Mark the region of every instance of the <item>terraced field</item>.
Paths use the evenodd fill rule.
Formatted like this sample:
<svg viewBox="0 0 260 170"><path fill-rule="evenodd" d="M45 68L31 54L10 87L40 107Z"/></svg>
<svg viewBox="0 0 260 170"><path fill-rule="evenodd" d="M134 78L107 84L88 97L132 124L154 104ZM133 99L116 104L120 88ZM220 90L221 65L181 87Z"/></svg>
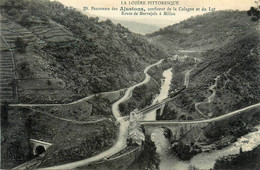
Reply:
<svg viewBox="0 0 260 170"><path fill-rule="evenodd" d="M15 42L17 38L21 38L25 42L28 44L29 51L33 50L35 45L40 47L44 47L49 42L58 43L60 47L68 45L70 43L75 41L73 34L68 30L62 26L55 22L50 20L48 24L36 23L29 27L24 27L19 24L12 21L0 15L0 22L1 26L0 31L0 54L1 58L0 71L0 91L1 101L7 101L12 103L22 96L29 92L34 92L41 93L47 90L51 94L61 89L60 85L57 86L56 80L51 81L53 85L49 86L45 83L50 79L54 77L50 77L46 74L34 74L34 76L29 79L25 79L19 76L16 72L21 59L21 55L17 53L15 55L16 49ZM32 53L28 53L28 55L33 55ZM35 60L38 60L36 56ZM40 80L43 78L45 80Z"/></svg>
<svg viewBox="0 0 260 170"><path fill-rule="evenodd" d="M13 56L14 54L12 50L13 47L15 46L14 43L10 37L6 37L3 35L8 35L8 30L5 26L10 23L9 22L9 21L1 16L0 17L1 25L0 44L1 42L0 49L0 62L1 60L0 69L0 100L3 101L12 101L17 98L17 87L14 83L15 79L15 65Z"/></svg>
<svg viewBox="0 0 260 170"><path fill-rule="evenodd" d="M58 43L62 46L75 41L75 39L72 33L64 27L53 21L49 21L49 23L48 25L44 24L36 24L29 28L34 34L42 40L46 42L51 42Z"/></svg>
<svg viewBox="0 0 260 170"><path fill-rule="evenodd" d="M17 94L16 92L17 90L17 86L13 83L15 78L14 64L12 58L12 52L7 50L1 50L0 56L1 55L0 74L0 94L1 98L0 99L6 101L12 101L16 98ZM2 42L1 43L2 45Z"/></svg>
<svg viewBox="0 0 260 170"><path fill-rule="evenodd" d="M38 38L34 35L27 29L26 28L19 25L14 22L11 21L7 19L1 15L0 14L1 30L1 34L9 45L11 49L12 48L15 48L15 41L18 37L20 38L29 44L33 43L34 42L39 42L40 44L40 39ZM2 47L1 49L3 49Z"/></svg>

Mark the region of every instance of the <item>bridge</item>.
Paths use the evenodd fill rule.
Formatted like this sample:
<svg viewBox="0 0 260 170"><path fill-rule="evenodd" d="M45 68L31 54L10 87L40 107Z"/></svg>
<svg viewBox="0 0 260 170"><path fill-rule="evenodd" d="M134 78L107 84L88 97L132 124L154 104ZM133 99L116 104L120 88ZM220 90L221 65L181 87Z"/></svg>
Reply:
<svg viewBox="0 0 260 170"><path fill-rule="evenodd" d="M174 100L177 96L179 94L187 87L184 87L182 88L181 89L176 91L175 93L171 94L170 93L170 97L166 98L160 102L150 105L142 109L135 112L135 114L140 118L138 119L142 119L146 113L148 113L152 111L157 111L156 114L157 114L156 117L162 115L164 107L165 107L165 103L170 102L168 101ZM129 119L129 116L125 116L128 117Z"/></svg>
<svg viewBox="0 0 260 170"><path fill-rule="evenodd" d="M165 105L166 102L160 102L155 104L154 104L142 109L137 111L136 114L141 115L145 115L145 114L155 110L157 111L161 111L160 112L156 112L160 115L161 115L163 111L163 109Z"/></svg>
<svg viewBox="0 0 260 170"><path fill-rule="evenodd" d="M153 133L155 129L162 128L169 129L171 133L171 139L176 140L178 140L189 131L194 128L203 128L214 122L220 122L226 121L231 122L232 120L236 120L237 116L239 116L244 120L246 120L249 116L250 118L249 114L259 114L260 112L260 103L259 103L252 105L220 116L209 119L199 120L189 120L185 121L175 120L165 120L161 121L157 120L153 121L140 121L141 126L145 129L145 134L149 136ZM242 113L247 113L245 114Z"/></svg>
<svg viewBox="0 0 260 170"><path fill-rule="evenodd" d="M178 95L176 94L178 93L179 95L180 91L178 92L176 93L175 93L174 97L170 98L167 98L162 101L148 106L142 109L137 111L136 114L139 115L145 115L145 114L155 110L156 111L161 111L156 113L160 115L161 115L165 106L165 102L166 103L174 99L176 99L174 98Z"/></svg>
<svg viewBox="0 0 260 170"><path fill-rule="evenodd" d="M53 144L46 142L34 139L30 139L30 142L33 149L33 155L39 155L46 151L47 149L48 148Z"/></svg>
<svg viewBox="0 0 260 170"><path fill-rule="evenodd" d="M197 128L203 128L209 125L209 122L199 122L177 121L140 121L141 126L144 128L145 132L146 135L151 136L155 130L161 128L170 130L170 136L172 140L178 140L182 138L186 133L192 129Z"/></svg>

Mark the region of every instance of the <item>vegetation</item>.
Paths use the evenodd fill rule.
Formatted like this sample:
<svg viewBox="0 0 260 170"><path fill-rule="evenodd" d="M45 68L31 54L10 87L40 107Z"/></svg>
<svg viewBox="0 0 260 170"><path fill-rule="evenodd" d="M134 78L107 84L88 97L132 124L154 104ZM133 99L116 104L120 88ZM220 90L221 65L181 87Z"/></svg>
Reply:
<svg viewBox="0 0 260 170"><path fill-rule="evenodd" d="M166 27L155 32L147 35L148 38L160 44L170 51L173 51L177 49L183 49L203 51L210 49L213 49L217 46L224 46L228 43L233 41L236 36L241 36L247 32L254 29L253 27L256 23L251 22L247 15L245 11L219 11L215 12L212 12L199 16L192 17L179 23Z"/></svg>
<svg viewBox="0 0 260 170"><path fill-rule="evenodd" d="M182 160L188 160L192 158L192 157L198 153L202 152L201 151L199 147L193 143L190 145L182 143L184 142L179 142L178 144L173 146L171 149L171 151L175 154Z"/></svg>
<svg viewBox="0 0 260 170"><path fill-rule="evenodd" d="M8 124L8 103L6 102L1 102L1 126L8 126L9 122Z"/></svg>
<svg viewBox="0 0 260 170"><path fill-rule="evenodd" d="M18 72L18 73L21 78L28 78L33 76L34 74L31 69L28 63L29 62L23 61L22 61L18 64L17 65L17 69L21 70Z"/></svg>
<svg viewBox="0 0 260 170"><path fill-rule="evenodd" d="M259 169L260 163L260 146L259 144L256 148L251 151L243 152L239 151L241 152L237 155L231 155L224 157L219 158L216 162L214 166L214 170L238 170L236 169L247 170L245 169L255 170Z"/></svg>
<svg viewBox="0 0 260 170"><path fill-rule="evenodd" d="M139 158L134 161L127 169L128 170L140 170L147 169L154 170L158 170L159 168L160 159L158 153L156 153L156 147L154 143L155 142L152 142L149 136L146 136L145 139L144 148L139 157Z"/></svg>
<svg viewBox="0 0 260 170"><path fill-rule="evenodd" d="M28 47L28 43L27 43L21 38L19 37L15 39L15 46L16 46L18 51L22 53L24 53L26 50L27 45Z"/></svg>
<svg viewBox="0 0 260 170"><path fill-rule="evenodd" d="M97 18L92 18L85 15L73 8L69 8L58 2L46 0L3 0L0 5L2 9L1 14L5 17L23 26L42 40L46 44L40 45L37 51L27 47L26 56L28 64L32 74L38 71L42 73L44 72L52 78L60 79L64 81L66 89L81 98L90 94L115 90L127 87L142 80L144 67L159 60L159 57L164 58L165 54L157 48L149 43L143 36L132 33L119 24L115 25L109 20L100 22ZM37 63L37 71L31 61L35 55L43 59L43 62ZM57 41L61 33L66 37L70 37L69 40L65 40ZM44 37L38 32L47 32L51 32ZM58 31L49 31L48 28L54 28ZM23 70L18 67L17 73ZM42 64L47 62L48 65ZM39 42L34 42L35 45Z"/></svg>
<svg viewBox="0 0 260 170"><path fill-rule="evenodd" d="M137 108L138 110L142 109L151 104L156 94L160 94L159 93L160 86L159 83L152 79L148 83L135 88L133 91L133 93L132 97L128 100L124 102L119 105L120 112L124 115L129 115L133 110Z"/></svg>
<svg viewBox="0 0 260 170"><path fill-rule="evenodd" d="M6 126L6 120L2 117L7 117L7 113L5 109L6 108L1 108L1 169L10 169L23 163L26 161L31 159L32 157L31 147L29 141L29 135L26 129L25 120L26 122L26 117L24 113L23 111L23 113L18 110L8 110L8 126ZM2 107L6 107L5 103Z"/></svg>
<svg viewBox="0 0 260 170"><path fill-rule="evenodd" d="M16 46L22 53L16 53L16 70L19 79L24 79L31 78L30 86L41 84L50 88L61 90L57 92L50 90L44 90L44 94L38 91L32 93L25 91L21 97L21 101L31 102L50 103L55 102L59 103L85 97L91 94L106 91L110 91L128 87L141 81L144 78L143 71L146 66L157 61L162 58L166 57L163 52L151 44L142 36L132 33L127 29L119 25L115 25L109 20L100 22L97 18L92 18L85 15L75 9L67 7L56 1L42 0L4 0L0 2L1 14L6 21L5 25L8 29L12 27L15 31L10 32L11 36L16 36L28 29L29 37L16 39ZM27 161L30 150L28 146L29 138L41 139L54 144L47 152L41 166L43 167L70 162L93 156L107 149L113 145L117 134L117 128L112 120L110 102L112 102L110 98L95 100L84 106L78 108L50 109L50 112L44 110L20 110L15 114L11 115L13 120L19 119L23 115L19 125L13 126L5 132L4 137L6 141L1 148L4 154L0 159L6 161L1 168L9 168ZM86 120L108 118L98 123L81 126L55 119L41 112L76 120ZM44 83L39 83L39 78L44 78ZM12 151L8 152L9 147L13 147ZM27 38L30 42L27 47ZM15 134L17 138L10 137ZM46 99L42 98L46 95Z"/></svg>
<svg viewBox="0 0 260 170"><path fill-rule="evenodd" d="M208 91L210 86L215 83L215 79L218 75L220 77L217 83L216 92L212 102L203 106L204 114L211 112L213 117L215 117L242 108L259 102L259 98L260 88L256 85L259 84L260 75L259 60L257 52L258 39L254 31L242 36L236 38L233 42L226 45L225 47L203 53L204 62L198 63L191 73L190 77L190 86L181 93L173 103L175 107L167 111L167 114L171 114L171 110L175 109L175 112L186 112L190 114L195 118L199 118L201 117L195 109L195 103L206 101L209 96L212 95L212 91Z"/></svg>
<svg viewBox="0 0 260 170"><path fill-rule="evenodd" d="M80 160L88 158L108 149L113 145L116 139L117 129L113 122L107 120L101 123L81 125L77 125L72 123L68 123L55 137L53 141L53 145L47 150L46 154L41 163L40 167L44 167L53 166L59 164L63 164ZM71 142L69 141L73 139L78 139Z"/></svg>
<svg viewBox="0 0 260 170"><path fill-rule="evenodd" d="M199 34L203 38L207 36L209 41L214 39L215 49L200 53L200 57L203 61L196 64L190 76L190 83L189 87L179 94L175 100L167 104L163 114L162 119L201 119L202 117L195 108L195 104L199 102L207 101L209 96L214 92L208 88L216 83L214 79L218 76L220 77L217 81L217 86L213 89L217 91L211 103L203 105L202 109L205 114L211 113L213 118L230 112L260 102L259 94L260 89L257 85L260 79L259 56L257 51L258 43L257 33L254 29L255 23L251 22L245 12L229 11L222 11L193 18L162 30L149 36L151 37L159 35L170 37L183 29L192 29L192 33L184 33L189 41L185 40L180 44L180 48L194 48L198 45L211 45L204 40L200 44L200 40L195 37ZM172 149L182 159L188 159L196 153L191 147L191 143L196 143L199 150L207 151L224 147L235 141L239 137L251 131L253 126L259 123L260 118L257 115L257 111L244 112L242 116L213 123L204 128L194 128L182 136L179 144L175 145ZM226 36L225 41L221 44L217 44L218 40L213 37L217 35L222 36ZM229 22L220 30L227 30L224 32L215 30L220 22ZM202 30L195 33L199 23L206 29L209 29L207 34ZM179 37L187 38L180 34L175 36L172 42L177 44ZM230 28L233 24L237 25L234 28ZM193 44L185 44L183 43L194 42ZM179 86L176 81L173 85Z"/></svg>
<svg viewBox="0 0 260 170"><path fill-rule="evenodd" d="M249 11L247 11L247 13L250 17L251 16L252 21L258 21L260 17L260 9L259 11L260 7L260 6L257 8L251 7Z"/></svg>

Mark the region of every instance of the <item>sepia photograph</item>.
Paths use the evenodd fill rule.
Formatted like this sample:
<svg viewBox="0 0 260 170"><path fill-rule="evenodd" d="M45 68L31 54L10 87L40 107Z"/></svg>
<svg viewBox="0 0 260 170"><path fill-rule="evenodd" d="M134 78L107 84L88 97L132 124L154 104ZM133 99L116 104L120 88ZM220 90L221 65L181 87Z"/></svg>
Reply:
<svg viewBox="0 0 260 170"><path fill-rule="evenodd" d="M63 170L67 169L86 170L260 170L260 0L0 0L0 84L1 122L0 169L23 170Z"/></svg>

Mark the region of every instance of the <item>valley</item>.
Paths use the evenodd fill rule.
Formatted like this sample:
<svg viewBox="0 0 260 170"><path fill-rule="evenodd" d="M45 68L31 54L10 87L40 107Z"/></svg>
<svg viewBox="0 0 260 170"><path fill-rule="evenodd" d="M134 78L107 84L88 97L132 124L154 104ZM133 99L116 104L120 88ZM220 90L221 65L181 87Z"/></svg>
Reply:
<svg viewBox="0 0 260 170"><path fill-rule="evenodd" d="M260 92L259 23L252 21L245 11L218 11L191 18L144 36L130 31L119 24L115 25L109 19L105 21L85 15L73 8L69 8L56 1L18 0L5 0L0 3L1 41L1 92L1 168L10 169L135 169L164 169L170 167L189 169L219 168L229 165L233 157L220 159L216 157L237 153L231 149L240 149L255 153L260 143L256 139L259 135L260 113L259 96ZM203 166L198 160L210 155L212 159L207 159L209 167ZM242 144L245 137L250 146L246 150Z"/></svg>

